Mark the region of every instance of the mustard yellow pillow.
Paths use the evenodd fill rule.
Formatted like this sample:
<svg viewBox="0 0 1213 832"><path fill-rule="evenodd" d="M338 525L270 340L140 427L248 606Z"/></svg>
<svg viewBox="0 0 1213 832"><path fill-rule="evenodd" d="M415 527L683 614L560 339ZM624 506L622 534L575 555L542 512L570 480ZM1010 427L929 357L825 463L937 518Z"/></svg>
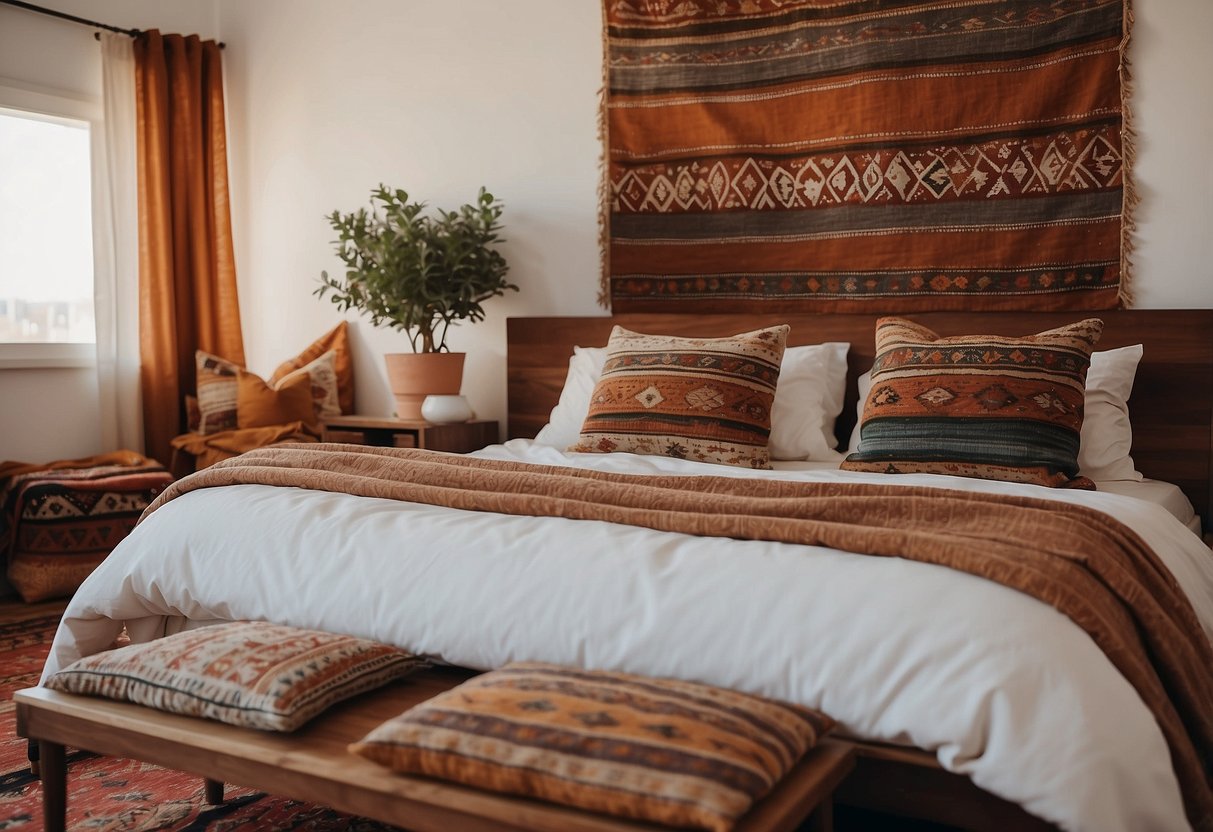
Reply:
<svg viewBox="0 0 1213 832"><path fill-rule="evenodd" d="M258 375L241 370L237 378L237 399L236 403L237 425L241 429L299 422L314 423L315 419L311 381L308 375L304 374L288 379L276 389L269 386Z"/></svg>

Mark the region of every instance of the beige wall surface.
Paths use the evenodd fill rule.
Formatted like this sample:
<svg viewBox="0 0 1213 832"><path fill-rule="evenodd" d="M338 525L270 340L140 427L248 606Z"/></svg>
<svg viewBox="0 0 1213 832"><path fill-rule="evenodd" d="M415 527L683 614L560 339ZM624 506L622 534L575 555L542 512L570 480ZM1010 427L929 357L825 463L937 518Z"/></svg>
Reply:
<svg viewBox="0 0 1213 832"><path fill-rule="evenodd" d="M602 54L599 4L594 0L455 0L439 3L368 0L339 4L316 0L219 0L221 30L226 41L238 261L248 349L253 368L267 368L337 320L337 312L311 296L320 270L336 268L325 213L364 205L371 187L382 181L445 208L470 199L482 183L507 202L505 253L521 293L489 303L489 321L455 331L453 347L470 352L464 390L481 416L505 418L504 319L509 314L595 314L598 266L596 192L599 155L596 121ZM1137 0L1133 52L1140 203L1135 286L1139 307L1213 307L1213 167L1202 162L1213 127L1213 50L1213 4L1206 0ZM379 355L409 348L404 335L372 328L363 318L354 326L360 410L379 415L392 410Z"/></svg>
<svg viewBox="0 0 1213 832"><path fill-rule="evenodd" d="M469 352L464 389L480 417L505 419L505 318L510 315L605 314L595 303L598 269L596 189L600 148L596 131L602 48L599 0L448 0L440 3L415 0L103 0L57 0L59 8L121 24L217 36L225 41L234 229L249 368L266 373L340 319L333 305L312 296L321 269L337 269L326 213L362 207L378 182L407 189L415 197L448 209L470 200L483 184L506 203L504 254L522 291L488 303L488 321L452 329L451 348ZM1213 50L1213 4L1206 0L1137 0L1132 56L1139 193L1135 290L1139 307L1213 307L1213 168L1204 159L1213 127ZM97 61L90 30L29 21L27 14L0 8L0 74L87 92L99 86L68 72L71 66ZM409 349L407 338L352 315L359 411L384 416L392 411L381 354ZM0 375L0 459L25 447L6 439L15 428L26 440L38 432L17 427L42 408L10 405L5 370ZM60 404L91 394L56 392Z"/></svg>

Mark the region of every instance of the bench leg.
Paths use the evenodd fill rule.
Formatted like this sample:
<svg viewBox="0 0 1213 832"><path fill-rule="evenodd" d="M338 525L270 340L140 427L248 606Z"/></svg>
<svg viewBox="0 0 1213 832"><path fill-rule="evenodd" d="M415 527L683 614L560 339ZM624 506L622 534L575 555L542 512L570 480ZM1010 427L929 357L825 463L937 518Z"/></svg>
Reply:
<svg viewBox="0 0 1213 832"><path fill-rule="evenodd" d="M41 771L39 761L39 750L37 740L27 740L27 757L29 761L31 774L36 778L41 778Z"/></svg>
<svg viewBox="0 0 1213 832"><path fill-rule="evenodd" d="M224 782L218 781L207 778L204 782L205 802L210 805L218 805L224 803Z"/></svg>
<svg viewBox="0 0 1213 832"><path fill-rule="evenodd" d="M833 832L834 828L833 817L833 798L827 795L810 815L806 825L801 829L805 832Z"/></svg>
<svg viewBox="0 0 1213 832"><path fill-rule="evenodd" d="M64 832L66 825L66 808L67 774L64 745L43 741L39 742L44 829L48 832Z"/></svg>

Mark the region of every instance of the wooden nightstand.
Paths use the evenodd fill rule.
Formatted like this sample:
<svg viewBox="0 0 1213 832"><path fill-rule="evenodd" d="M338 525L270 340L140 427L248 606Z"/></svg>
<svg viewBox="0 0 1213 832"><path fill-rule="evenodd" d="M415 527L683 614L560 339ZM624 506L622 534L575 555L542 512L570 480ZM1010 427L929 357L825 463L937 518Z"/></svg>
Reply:
<svg viewBox="0 0 1213 832"><path fill-rule="evenodd" d="M408 447L457 453L467 453L498 442L498 422L489 420L472 420L467 422L438 425L420 421L350 415L326 419L323 424L322 441L392 447Z"/></svg>

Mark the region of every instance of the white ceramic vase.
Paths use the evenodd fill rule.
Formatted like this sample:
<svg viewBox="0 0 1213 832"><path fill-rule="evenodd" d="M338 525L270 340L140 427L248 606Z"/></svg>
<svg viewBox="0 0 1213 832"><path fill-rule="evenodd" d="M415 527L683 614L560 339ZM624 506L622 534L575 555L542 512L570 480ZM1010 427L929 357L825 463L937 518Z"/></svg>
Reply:
<svg viewBox="0 0 1213 832"><path fill-rule="evenodd" d="M444 424L464 422L472 418L474 414L466 398L462 395L429 395L423 401L421 407L421 415L424 420L433 424Z"/></svg>

